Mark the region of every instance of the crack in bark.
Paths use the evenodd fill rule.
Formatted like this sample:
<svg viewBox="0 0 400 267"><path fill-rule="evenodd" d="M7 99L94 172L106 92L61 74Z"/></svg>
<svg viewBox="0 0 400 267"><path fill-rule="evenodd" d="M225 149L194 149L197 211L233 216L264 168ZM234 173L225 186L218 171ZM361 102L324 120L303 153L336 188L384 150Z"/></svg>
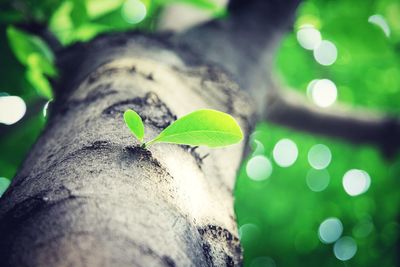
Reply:
<svg viewBox="0 0 400 267"><path fill-rule="evenodd" d="M130 108L136 111L141 117L144 122L152 125L159 129L164 129L177 119L176 115L172 113L165 103L161 101L157 95L153 92L149 92L143 97L137 97L135 98L117 102L103 110L102 115L114 117L118 114L123 114L126 110Z"/></svg>
<svg viewBox="0 0 400 267"><path fill-rule="evenodd" d="M242 251L239 239L235 236L228 230L224 228L217 225L209 224L205 226L197 229L202 238L203 242L202 246L203 250L203 253L207 260L209 266L215 266L213 262L219 262L213 258L213 255L221 255L213 252L215 250L222 249L224 255L224 259L225 266L234 266L242 261L242 257L237 257L237 255L241 255ZM227 247L219 247L218 244L227 244Z"/></svg>

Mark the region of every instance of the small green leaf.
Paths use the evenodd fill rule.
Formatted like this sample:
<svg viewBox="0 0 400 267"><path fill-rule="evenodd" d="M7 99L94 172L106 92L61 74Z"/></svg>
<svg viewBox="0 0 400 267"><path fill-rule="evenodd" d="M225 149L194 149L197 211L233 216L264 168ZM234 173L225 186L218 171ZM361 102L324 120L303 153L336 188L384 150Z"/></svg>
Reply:
<svg viewBox="0 0 400 267"><path fill-rule="evenodd" d="M237 143L241 141L243 137L240 127L233 117L228 114L214 110L205 109L201 110L198 110L187 115L177 120L165 129L153 140L146 144L149 145L159 142L182 144L193 145L193 146L202 145L210 147L221 147Z"/></svg>
<svg viewBox="0 0 400 267"><path fill-rule="evenodd" d="M141 142L143 142L144 134L144 126L141 117L134 111L130 109L129 109L124 112L124 120L128 127L136 138Z"/></svg>

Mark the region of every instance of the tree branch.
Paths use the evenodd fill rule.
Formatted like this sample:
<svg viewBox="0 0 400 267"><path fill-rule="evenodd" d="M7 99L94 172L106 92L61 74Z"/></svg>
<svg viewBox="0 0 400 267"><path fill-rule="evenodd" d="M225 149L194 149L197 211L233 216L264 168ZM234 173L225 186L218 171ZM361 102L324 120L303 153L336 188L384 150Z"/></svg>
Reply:
<svg viewBox="0 0 400 267"><path fill-rule="evenodd" d="M271 90L268 95L267 108L263 114L263 118L274 123L290 127L294 129L341 139L357 144L372 144L378 147L386 157L391 158L397 153L400 145L400 120L394 117L369 110L351 108L345 105L336 105L330 108L323 109L316 107L303 96L294 91L285 89L279 90Z"/></svg>
<svg viewBox="0 0 400 267"><path fill-rule="evenodd" d="M290 90L282 90L276 86L273 77L273 66L276 52L284 35L290 28L297 7L300 1L296 0L277 1L253 0L231 0L229 5L230 17L226 20L210 22L195 28L179 36L179 41L186 42L207 60L219 64L232 73L242 88L246 89L256 102L261 119L266 119L272 122L290 127L295 129L342 139L357 144L366 143L375 145L389 158L395 155L400 145L400 120L391 116L361 109L356 110L345 106L336 106L330 109L321 109L314 106L301 95Z"/></svg>
<svg viewBox="0 0 400 267"><path fill-rule="evenodd" d="M266 93L270 83L266 77L272 69L274 57L282 37L293 23L292 22L296 8L300 1L296 0L276 1L259 0L241 1L237 0L230 3L230 14L228 18L209 22L189 30L174 37L175 41L180 44L184 44L193 49L196 54L200 55L204 60L221 66L230 72L242 88L246 90L253 98L257 104L257 108L260 113L264 109Z"/></svg>

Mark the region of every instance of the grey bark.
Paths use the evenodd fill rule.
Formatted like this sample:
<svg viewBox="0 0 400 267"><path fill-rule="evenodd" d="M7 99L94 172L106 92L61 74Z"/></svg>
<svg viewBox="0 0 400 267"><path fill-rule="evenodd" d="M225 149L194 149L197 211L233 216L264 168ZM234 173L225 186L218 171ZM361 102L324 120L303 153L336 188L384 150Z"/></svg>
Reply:
<svg viewBox="0 0 400 267"><path fill-rule="evenodd" d="M65 72L59 87L59 94L46 129L34 147L0 203L0 244L3 266L225 266L239 265L241 261L241 250L237 234L232 195L236 171L240 163L245 143L217 150L165 144L152 146L148 151L140 148L124 124L122 114L128 107L136 110L144 119L147 137L152 138L176 118L199 108L213 108L227 112L236 117L247 135L252 124L253 111L249 100L228 77L224 72L212 66L190 67L174 48L153 37L136 34L120 34L113 36L104 36L88 44L75 46L60 57L61 67Z"/></svg>
<svg viewBox="0 0 400 267"><path fill-rule="evenodd" d="M213 108L232 114L239 122L247 136L252 128L256 114L261 114L262 102L253 103L251 99L240 90L235 80L255 99L266 87L258 76L266 67L262 64L269 62L281 33L285 31L298 1L288 1L288 7L273 1L266 6L263 1L250 1L245 10L241 5L233 4L231 18L222 22L213 22L167 41L167 36L149 36L142 34L118 34L102 36L87 44L77 44L58 55L62 77L57 86L57 100L52 106L48 125L0 202L0 246L2 266L235 266L241 264L242 258L233 208L233 190L237 168L246 149L245 142L231 147L215 150L163 144L154 146L147 150L140 148L124 124L122 114L128 107L136 110L144 119L147 137L151 138L177 118L198 108ZM255 23L261 15L269 18L275 27ZM207 49L199 49L199 45L206 40L212 41ZM255 73L254 63L263 68ZM260 36L262 28L266 30L263 34L271 37ZM260 59L257 50L264 54ZM247 39L237 42L238 37Z"/></svg>

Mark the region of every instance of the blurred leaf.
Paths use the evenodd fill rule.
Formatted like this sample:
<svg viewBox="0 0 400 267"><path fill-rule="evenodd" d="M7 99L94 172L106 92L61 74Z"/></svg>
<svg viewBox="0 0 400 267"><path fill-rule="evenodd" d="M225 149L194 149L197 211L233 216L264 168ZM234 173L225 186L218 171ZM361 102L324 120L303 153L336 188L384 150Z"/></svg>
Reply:
<svg viewBox="0 0 400 267"><path fill-rule="evenodd" d="M53 53L44 41L40 38L34 35L31 35L17 29L10 25L7 29L7 34L11 48L19 61L24 65L27 66L26 75L25 75L30 84L34 87L36 91L39 95L48 99L52 99L53 95L51 86L44 74L51 76L55 76L57 72L55 66L53 65L54 57Z"/></svg>
<svg viewBox="0 0 400 267"><path fill-rule="evenodd" d="M13 54L8 41L6 30L6 28L0 26L0 59L1 63L0 80L0 91L8 92L9 94L14 95L24 96L24 98L29 98L37 95L32 89L31 87L24 77L25 75L25 68Z"/></svg>
<svg viewBox="0 0 400 267"><path fill-rule="evenodd" d="M202 9L213 11L221 8L222 7L215 2L216 1L208 0L158 0L158 3L162 5L167 5L175 3L183 3L195 6Z"/></svg>
<svg viewBox="0 0 400 267"><path fill-rule="evenodd" d="M93 19L93 22L100 25L104 25L106 27L110 30L117 30L117 31L129 29L135 27L135 25L133 25L124 20L122 16L121 15L121 10L122 9L118 8L100 16L95 19Z"/></svg>
<svg viewBox="0 0 400 267"><path fill-rule="evenodd" d="M57 75L57 70L53 64L50 64L48 60L47 60L41 55L37 53L33 53L28 56L27 64L31 69L35 69L51 77L53 77Z"/></svg>
<svg viewBox="0 0 400 267"><path fill-rule="evenodd" d="M122 4L126 1L124 0L88 0L87 5L87 7L88 13L91 19L94 19L121 8Z"/></svg>
<svg viewBox="0 0 400 267"><path fill-rule="evenodd" d="M53 95L52 88L48 80L47 79L40 70L33 68L29 68L26 73L26 77L31 84L39 95L49 100L53 99Z"/></svg>
<svg viewBox="0 0 400 267"><path fill-rule="evenodd" d="M211 12L216 16L221 16L226 15L226 11L225 7L212 0L158 0L159 5L168 5L176 3L181 3L195 6L195 7L206 10Z"/></svg>
<svg viewBox="0 0 400 267"><path fill-rule="evenodd" d="M70 1L64 2L56 11L50 19L50 29L58 38L62 44L67 45L79 41L87 41L101 33L109 31L118 31L132 29L137 25L133 25L124 20L121 14L121 10L122 6L125 1L121 0L114 1L104 0L97 1L89 0L87 6L77 5ZM101 6L103 2L106 6ZM74 15L75 9L78 11ZM81 0L73 0L79 2Z"/></svg>
<svg viewBox="0 0 400 267"><path fill-rule="evenodd" d="M52 33L58 38L61 43L65 45L71 43L71 35L73 32L74 24L71 18L70 14L74 6L71 1L64 1L59 7L52 15L49 22L49 27Z"/></svg>
<svg viewBox="0 0 400 267"><path fill-rule="evenodd" d="M80 0L73 0L73 7L70 14L71 18L72 21L75 27L78 27L89 21L89 18L86 6L86 1Z"/></svg>
<svg viewBox="0 0 400 267"><path fill-rule="evenodd" d="M28 63L28 58L32 53L36 53L42 56L46 60L51 64L54 60L54 56L51 50L47 45L40 37L33 35L27 33L17 29L10 25L7 29L7 34L8 40L13 52L17 58L22 64L27 65Z"/></svg>

